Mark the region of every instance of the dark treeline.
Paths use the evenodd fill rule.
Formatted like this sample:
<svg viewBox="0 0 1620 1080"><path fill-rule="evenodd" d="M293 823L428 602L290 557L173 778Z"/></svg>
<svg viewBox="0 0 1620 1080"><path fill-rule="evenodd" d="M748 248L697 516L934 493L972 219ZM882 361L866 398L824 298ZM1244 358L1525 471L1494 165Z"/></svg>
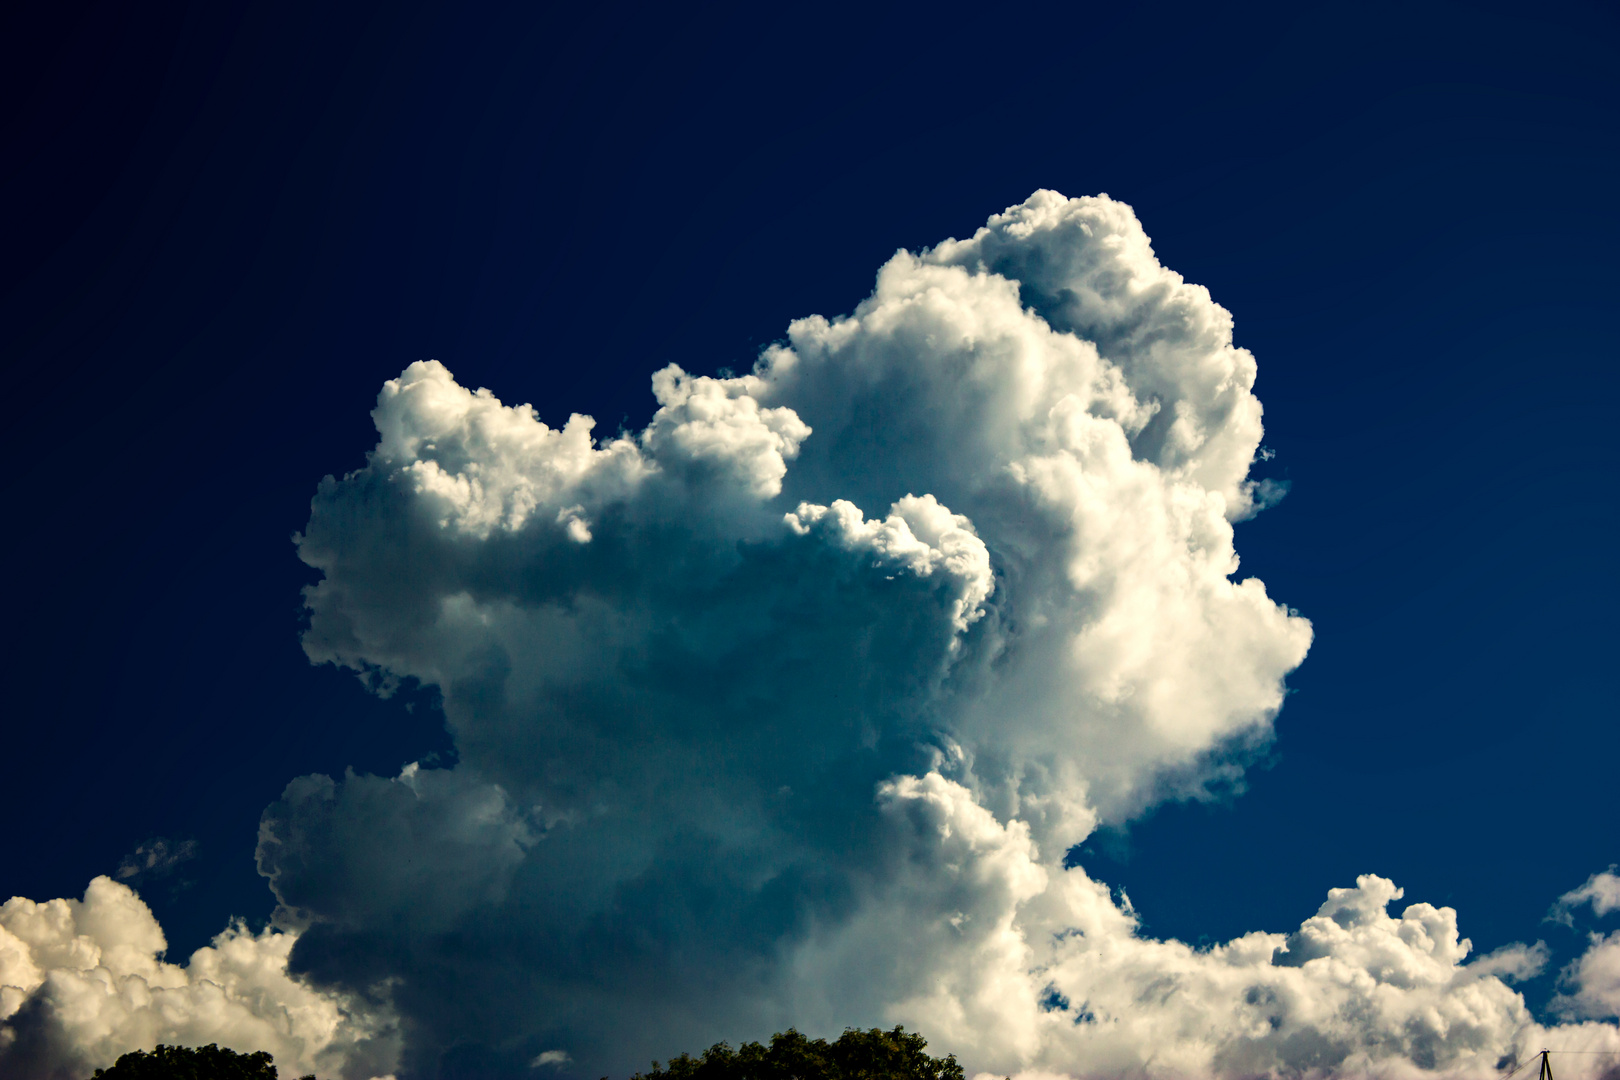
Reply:
<svg viewBox="0 0 1620 1080"><path fill-rule="evenodd" d="M95 1070L92 1080L279 1080L271 1054L265 1051L243 1054L211 1044L198 1048L159 1045L151 1052L135 1051L122 1055L111 1068ZM312 1075L301 1080L316 1080Z"/></svg>
<svg viewBox="0 0 1620 1080"><path fill-rule="evenodd" d="M940 1059L926 1054L926 1039L899 1026L889 1031L848 1029L835 1041L811 1039L793 1029L774 1035L768 1047L753 1041L734 1050L726 1043L716 1044L697 1057L683 1053L661 1066L653 1061L651 1071L636 1074L631 1080L964 1080L963 1070L953 1055ZM160 1045L153 1050L124 1053L111 1068L96 1070L92 1080L278 1080L271 1054L263 1051L244 1055L212 1044L197 1049Z"/></svg>
<svg viewBox="0 0 1620 1080"><path fill-rule="evenodd" d="M718 1043L696 1058L683 1053L661 1067L654 1061L652 1071L637 1074L632 1080L963 1080L963 1071L953 1055L941 1059L925 1054L926 1040L897 1026L892 1031L848 1029L832 1044L823 1039L810 1039L793 1029L774 1035L768 1048L754 1041L734 1050L726 1043Z"/></svg>

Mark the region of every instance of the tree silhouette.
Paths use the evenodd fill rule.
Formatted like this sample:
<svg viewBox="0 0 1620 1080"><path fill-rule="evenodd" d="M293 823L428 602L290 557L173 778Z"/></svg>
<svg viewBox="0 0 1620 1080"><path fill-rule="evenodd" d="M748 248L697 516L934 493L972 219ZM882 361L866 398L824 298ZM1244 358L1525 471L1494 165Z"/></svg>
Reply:
<svg viewBox="0 0 1620 1080"><path fill-rule="evenodd" d="M271 1053L260 1051L250 1054L242 1054L210 1044L199 1048L159 1045L151 1052L135 1051L122 1055L109 1069L97 1069L91 1080L278 1080ZM306 1076L302 1080L315 1080L314 1076Z"/></svg>
<svg viewBox="0 0 1620 1080"><path fill-rule="evenodd" d="M925 1054L926 1039L897 1026L892 1031L847 1029L833 1044L821 1039L812 1040L793 1029L774 1035L768 1048L755 1041L734 1050L726 1043L718 1043L696 1058L683 1054L661 1067L655 1061L650 1072L637 1074L632 1080L964 1080L964 1074L953 1055L940 1059Z"/></svg>

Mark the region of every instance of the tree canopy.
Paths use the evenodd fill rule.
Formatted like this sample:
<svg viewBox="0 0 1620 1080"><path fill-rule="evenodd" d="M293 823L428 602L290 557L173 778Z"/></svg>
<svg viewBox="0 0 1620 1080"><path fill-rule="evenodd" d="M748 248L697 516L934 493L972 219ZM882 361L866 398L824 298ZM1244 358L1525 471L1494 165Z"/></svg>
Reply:
<svg viewBox="0 0 1620 1080"><path fill-rule="evenodd" d="M649 1072L636 1074L633 1080L963 1080L963 1070L952 1055L940 1060L925 1053L926 1039L897 1026L892 1031L848 1029L832 1044L822 1039L810 1039L793 1029L774 1035L768 1048L754 1041L734 1050L726 1043L718 1043L698 1057L682 1054L661 1067L656 1061Z"/></svg>
<svg viewBox="0 0 1620 1080"><path fill-rule="evenodd" d="M122 1055L111 1068L95 1070L92 1080L279 1080L271 1054L264 1051L242 1054L211 1044L195 1048L159 1045L151 1052L135 1051ZM316 1080L312 1075L302 1080Z"/></svg>
<svg viewBox="0 0 1620 1080"><path fill-rule="evenodd" d="M712 1046L697 1058L683 1053L662 1066L653 1061L651 1071L636 1074L631 1080L964 1080L963 1071L953 1055L940 1059L926 1054L926 1039L897 1026L892 1031L847 1029L836 1041L810 1039L793 1029L774 1035L768 1047L753 1041L734 1050L725 1042ZM92 1080L278 1080L271 1054L261 1051L244 1055L212 1044L197 1048L158 1045L152 1052L136 1051L122 1055L112 1067L95 1071Z"/></svg>

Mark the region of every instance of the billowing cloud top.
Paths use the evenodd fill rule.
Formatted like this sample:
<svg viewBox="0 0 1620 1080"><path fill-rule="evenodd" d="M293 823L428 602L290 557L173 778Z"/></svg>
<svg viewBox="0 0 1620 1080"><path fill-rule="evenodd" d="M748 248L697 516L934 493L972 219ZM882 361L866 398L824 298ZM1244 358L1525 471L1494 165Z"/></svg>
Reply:
<svg viewBox="0 0 1620 1080"><path fill-rule="evenodd" d="M1063 856L1100 823L1234 779L1267 738L1311 626L1238 572L1232 528L1271 497L1247 477L1262 435L1253 356L1234 345L1229 314L1158 261L1130 208L1116 201L1039 192L965 240L893 256L852 315L797 320L746 376L707 378L669 367L652 377L659 408L646 430L596 442L587 416L554 428L427 360L385 384L373 415L381 438L363 470L321 483L299 552L324 578L308 591L310 658L352 667L383 693L403 678L438 687L460 760L453 768L407 767L398 777L299 778L264 815L258 859L281 904L295 969L341 1002L390 999L403 1030L402 1076L435 1076L443 1063L489 1075L625 1073L672 1052L783 1029L905 1022L976 1069L1081 1075L1245 1075L1339 1070L1481 1072L1523 1051L1538 1030L1506 981L1540 965L1533 949L1468 963L1453 912L1420 904L1388 914L1400 890L1374 876L1339 891L1294 935L1253 934L1209 951L1141 937L1132 914Z"/></svg>

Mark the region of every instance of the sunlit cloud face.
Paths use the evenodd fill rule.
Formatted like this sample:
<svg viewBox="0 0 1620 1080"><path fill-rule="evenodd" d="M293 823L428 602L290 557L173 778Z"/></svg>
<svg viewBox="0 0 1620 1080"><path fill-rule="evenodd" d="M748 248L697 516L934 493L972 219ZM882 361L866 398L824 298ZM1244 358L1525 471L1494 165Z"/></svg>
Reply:
<svg viewBox="0 0 1620 1080"><path fill-rule="evenodd" d="M1127 205L1039 192L966 240L893 256L852 315L797 320L746 376L709 378L667 367L652 378L659 409L645 431L595 441L586 416L554 428L428 360L386 382L373 415L380 439L363 470L321 483L298 551L323 577L308 593L310 658L350 667L383 693L407 679L438 688L459 758L452 768L407 767L397 776L300 777L264 815L258 852L297 971L343 1010L388 1001L401 1027L403 1076L436 1076L443 1062L490 1076L619 1074L718 1040L903 1022L973 1068L1003 1074L1199 1076L1352 1072L1486 1074L1541 1035L1509 981L1535 973L1545 957L1525 947L1474 960L1449 908L1389 908L1401 891L1373 875L1337 891L1294 935L1254 933L1208 951L1142 937L1134 914L1063 856L1100 824L1232 783L1270 738L1289 674L1306 656L1311 625L1239 572L1232 526L1279 496L1248 479L1263 433L1253 357L1233 345L1229 313L1159 262ZM372 1075L386 1040L373 1035L346 1074ZM1570 998L1597 1018L1607 990ZM1613 1040L1613 1026L1588 1022L1590 1038Z"/></svg>

